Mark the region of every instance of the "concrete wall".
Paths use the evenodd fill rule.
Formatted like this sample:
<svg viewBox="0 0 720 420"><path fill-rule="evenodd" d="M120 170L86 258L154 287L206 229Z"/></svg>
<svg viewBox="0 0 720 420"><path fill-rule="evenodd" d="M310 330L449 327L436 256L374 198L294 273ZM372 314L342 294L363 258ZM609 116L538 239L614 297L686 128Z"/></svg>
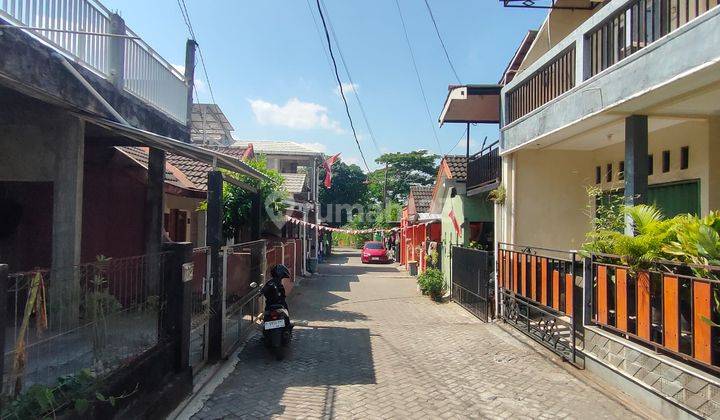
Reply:
<svg viewBox="0 0 720 420"><path fill-rule="evenodd" d="M443 189L441 229L442 251L442 269L446 283L450 285L451 279L450 275L451 261L450 255L451 247L457 244L464 245L465 241L469 234L469 223L466 223L467 226L462 226L465 217L465 207L463 202L465 191L463 183L447 182L447 188ZM449 214L451 210L454 210L457 221L461 226L460 236L456 234L451 220ZM450 191L453 186L457 189L457 195L453 198L450 197Z"/></svg>
<svg viewBox="0 0 720 420"><path fill-rule="evenodd" d="M586 356L586 368L589 372L598 376L611 385L631 396L637 401L662 414L664 418L687 419L699 417L710 418L720 418L720 383L717 377L703 372L686 364L656 353L629 341L595 327L585 328L584 352Z"/></svg>
<svg viewBox="0 0 720 420"><path fill-rule="evenodd" d="M657 94L652 100L656 102L699 88L720 78L720 50L715 46L720 45L720 7L715 8L652 44L584 82L585 69L584 34L624 2L619 1L610 3L592 16L575 31L529 67L525 74L531 73L571 44L575 43L577 60L576 87L512 123L503 123L501 150L508 151L540 137L575 123L584 118L608 109L661 86L681 75L687 75L693 72L703 70L703 74L693 79L688 77L683 81L676 81L676 86L666 92L667 98ZM523 81L523 77L515 77L512 82L504 86L501 98L505 110L505 94Z"/></svg>
<svg viewBox="0 0 720 420"><path fill-rule="evenodd" d="M648 177L648 185L687 180L699 179L701 191L701 213L706 214L710 209L710 188L711 184L709 178L710 168L717 165L720 160L710 160L709 139L709 123L701 120L695 120L675 125L649 133L648 144L648 152L654 156L654 174ZM614 188L624 188L624 181L618 180L619 162L624 160L624 144L622 142L591 152L593 159L592 165L593 185L595 184L594 176L596 166L601 166L602 175L602 182L599 186L606 190ZM689 168L680 170L680 149L684 146L689 146L690 155ZM662 153L665 149L671 152L670 172L662 173ZM613 164L613 182L606 182L605 173L608 162Z"/></svg>
<svg viewBox="0 0 720 420"><path fill-rule="evenodd" d="M585 185L590 181L591 154L582 152L543 150L521 151L514 154L516 160L514 172L509 180L511 184L513 175L515 192L510 188L507 200L512 203L503 207L504 211L511 211L514 207L514 214L506 216L515 224L510 230L514 232L514 238L508 241L520 245L537 246L561 250L578 249L583 242L590 225L586 209L588 201Z"/></svg>

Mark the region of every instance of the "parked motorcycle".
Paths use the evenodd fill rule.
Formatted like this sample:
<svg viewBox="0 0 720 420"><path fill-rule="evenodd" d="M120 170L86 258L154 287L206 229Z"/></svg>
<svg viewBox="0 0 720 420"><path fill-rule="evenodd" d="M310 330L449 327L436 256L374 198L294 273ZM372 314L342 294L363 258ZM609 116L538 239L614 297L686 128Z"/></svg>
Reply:
<svg viewBox="0 0 720 420"><path fill-rule="evenodd" d="M289 344L292 337L292 330L288 311L280 305L270 305L268 309L264 312L263 319L263 340L266 347L270 349L278 360L283 360L285 349Z"/></svg>
<svg viewBox="0 0 720 420"><path fill-rule="evenodd" d="M284 288L282 284L282 279L291 277L288 269L284 265L280 264L272 268L271 273L271 278L264 284L261 292L265 298L266 305L263 314L262 322L263 340L266 347L271 349L277 359L281 361L284 357L285 349L291 341L293 325L290 321L289 313ZM256 287L258 285L254 284L250 286Z"/></svg>

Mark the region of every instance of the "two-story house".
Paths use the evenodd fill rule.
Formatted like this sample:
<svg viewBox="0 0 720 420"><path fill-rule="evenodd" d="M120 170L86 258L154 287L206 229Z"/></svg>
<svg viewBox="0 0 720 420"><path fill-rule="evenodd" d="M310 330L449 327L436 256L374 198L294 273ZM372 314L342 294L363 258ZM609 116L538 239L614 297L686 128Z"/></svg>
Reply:
<svg viewBox="0 0 720 420"><path fill-rule="evenodd" d="M658 272L636 273L622 266L607 266L595 260L584 261L575 253L586 239L596 201L588 195L588 187L624 195L625 204L654 203L667 217L683 213L705 214L720 207L720 11L717 0L634 0L574 1L556 0L512 76L501 90L501 128L502 184L507 196L500 208L496 234L503 250L497 255L504 316L522 314L559 312L554 329L563 322L584 323L583 340L567 340L567 347L583 346L584 365L669 417L712 416L720 412L718 369L720 363L717 328L704 320L717 317L717 308L711 302L718 286L710 281ZM524 315L528 326L539 320L544 316ZM581 294L583 306L576 305Z"/></svg>

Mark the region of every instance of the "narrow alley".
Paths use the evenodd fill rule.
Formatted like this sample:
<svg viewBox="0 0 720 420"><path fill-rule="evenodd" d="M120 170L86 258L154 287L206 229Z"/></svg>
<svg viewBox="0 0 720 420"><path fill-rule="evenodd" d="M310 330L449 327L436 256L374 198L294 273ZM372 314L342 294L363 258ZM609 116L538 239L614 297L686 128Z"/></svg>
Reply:
<svg viewBox="0 0 720 420"><path fill-rule="evenodd" d="M572 367L559 365L550 353L519 335L494 324L482 323L454 303L436 304L418 292L413 278L393 265L361 265L358 251L340 250L323 268L321 275L312 277L296 288L290 302L291 316L302 325L295 327L293 342L285 360L278 362L264 348L257 333L240 353L236 368L209 396L196 413L184 412L198 419L235 418L586 418L648 418L653 414L632 411L626 396L610 393L599 385L584 380L582 371L568 372Z"/></svg>

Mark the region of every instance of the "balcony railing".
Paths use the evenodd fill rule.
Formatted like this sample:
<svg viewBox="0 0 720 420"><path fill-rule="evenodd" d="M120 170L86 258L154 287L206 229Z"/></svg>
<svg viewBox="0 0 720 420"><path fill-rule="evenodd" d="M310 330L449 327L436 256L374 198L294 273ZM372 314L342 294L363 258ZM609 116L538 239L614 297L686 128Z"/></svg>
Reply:
<svg viewBox="0 0 720 420"><path fill-rule="evenodd" d="M121 87L184 125L187 118L187 86L184 76L122 23L120 18L95 0L0 0L0 17L13 25L26 28L29 33L105 79L114 82L118 80L122 81Z"/></svg>
<svg viewBox="0 0 720 420"><path fill-rule="evenodd" d="M501 158L499 154L498 141L477 153L469 158L467 172L468 172L467 185L468 190L492 184L501 179Z"/></svg>
<svg viewBox="0 0 720 420"><path fill-rule="evenodd" d="M508 123L512 122L569 90L575 86L575 44L563 51L544 66L534 72L521 83L507 93L507 103Z"/></svg>
<svg viewBox="0 0 720 420"><path fill-rule="evenodd" d="M636 0L629 3L609 17L597 29L585 35L590 49L590 77L598 73L645 47L718 5L718 0Z"/></svg>
<svg viewBox="0 0 720 420"><path fill-rule="evenodd" d="M614 0L604 4L594 15L524 71L516 76L507 86L504 92L504 124L508 125L537 109L578 85L696 19L717 7L720 0Z"/></svg>

